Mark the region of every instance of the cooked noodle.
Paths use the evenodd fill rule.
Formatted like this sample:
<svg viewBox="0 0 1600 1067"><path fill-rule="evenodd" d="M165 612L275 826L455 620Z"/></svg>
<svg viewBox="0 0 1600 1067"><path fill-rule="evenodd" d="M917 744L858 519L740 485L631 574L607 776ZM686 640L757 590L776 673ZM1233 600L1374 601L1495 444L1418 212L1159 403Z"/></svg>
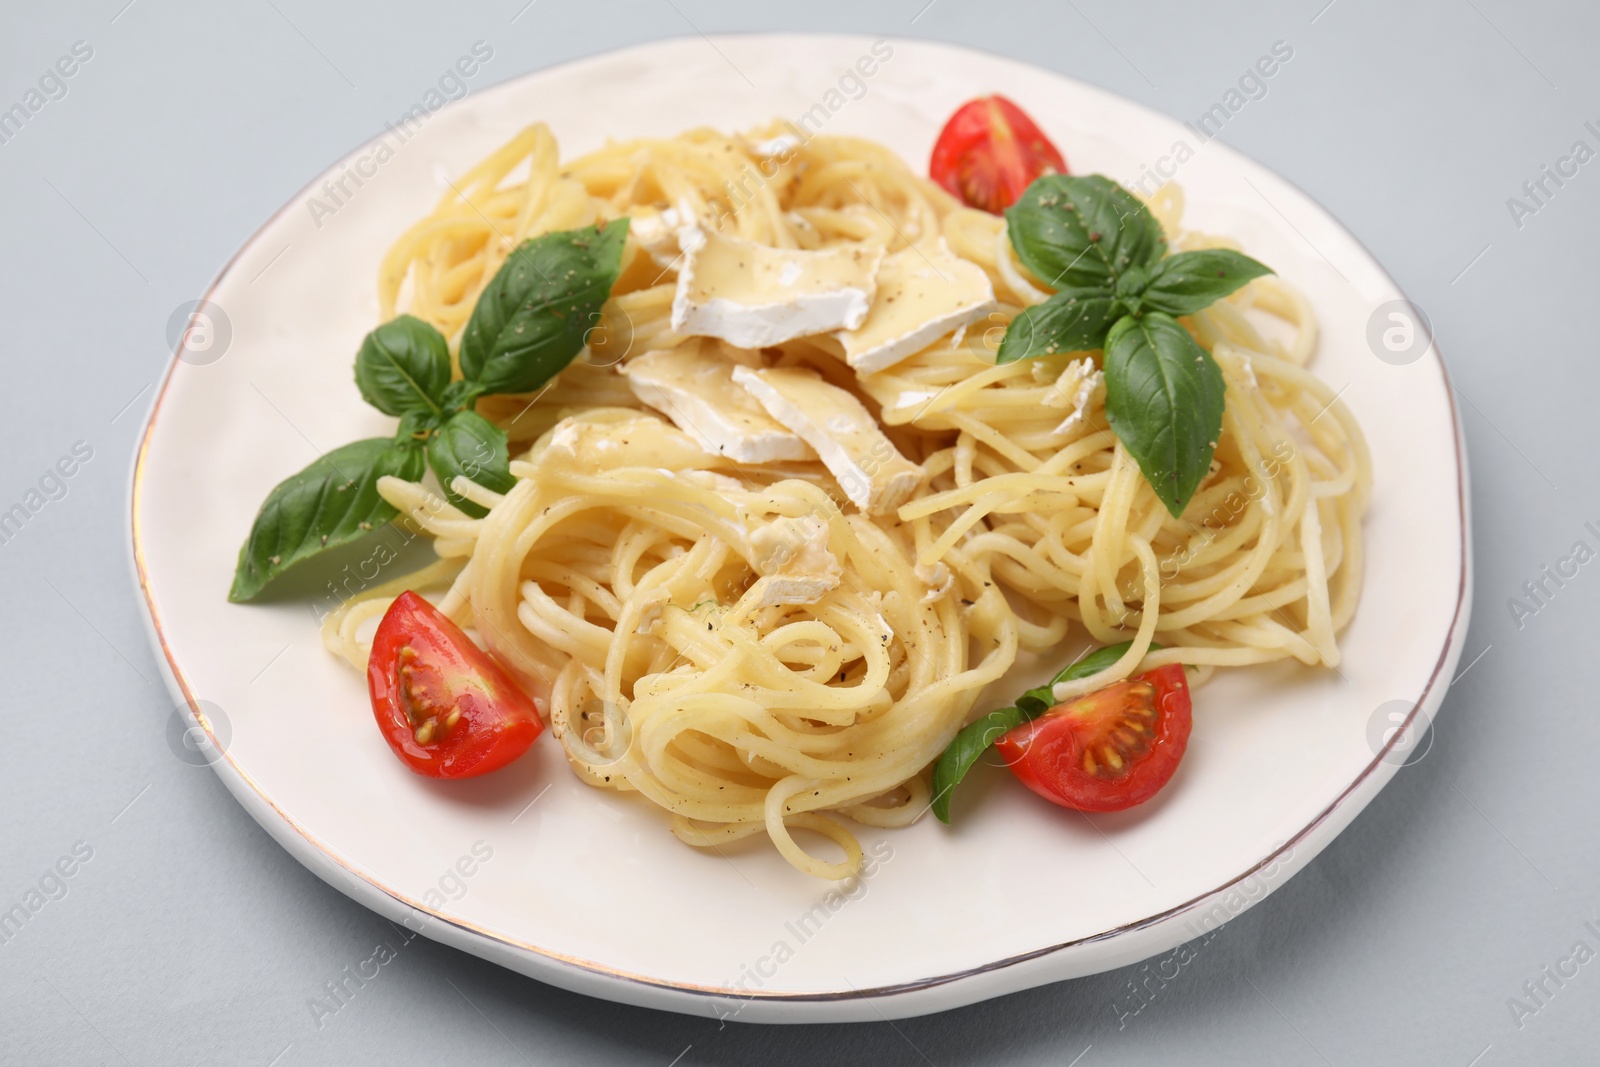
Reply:
<svg viewBox="0 0 1600 1067"><path fill-rule="evenodd" d="M1107 426L1096 353L1064 354L996 366L993 351L1009 318L1048 295L1012 256L1001 218L966 209L876 143L836 136L784 143L779 126L736 137L699 129L675 138L616 143L562 166L549 130L533 125L470 171L385 256L378 285L385 319L407 309L457 341L478 295L515 245L527 237L626 216L634 220L621 275L584 356L541 394L486 399L478 406L512 435L516 484L503 498L459 477L454 488L490 511L474 520L425 486L385 478L380 492L434 538L441 563L343 606L323 628L329 647L364 667L364 628L402 588L443 587L442 610L475 631L536 693L577 775L596 787L635 791L672 813L672 832L689 844L709 847L764 832L794 867L827 879L856 871L862 852L841 818L874 826L907 825L928 807L927 768L970 716L983 687L1005 676L1021 652L1059 656L1069 637L1134 644L1111 670L1057 688L1061 700L1158 664L1185 663L1198 671L1285 659L1333 667L1361 588L1361 522L1371 471L1360 429L1334 393L1306 369L1318 339L1308 303L1286 283L1266 277L1184 322L1224 370L1227 408L1211 471L1180 519L1171 516ZM667 211L769 246L813 249L864 241L892 251L939 241L989 274L1000 308L879 373L858 377L828 337L808 337L738 357L750 363L810 368L865 401L899 451L923 470L922 485L896 515L863 515L817 460L744 465L705 452L690 435L642 406L614 366L645 352L704 342L673 333L670 317L679 261L648 244ZM1224 244L1180 229L1182 194L1169 185L1149 203L1176 251ZM831 575L836 584L804 604L779 594L795 573ZM820 852L795 830L830 839Z"/></svg>

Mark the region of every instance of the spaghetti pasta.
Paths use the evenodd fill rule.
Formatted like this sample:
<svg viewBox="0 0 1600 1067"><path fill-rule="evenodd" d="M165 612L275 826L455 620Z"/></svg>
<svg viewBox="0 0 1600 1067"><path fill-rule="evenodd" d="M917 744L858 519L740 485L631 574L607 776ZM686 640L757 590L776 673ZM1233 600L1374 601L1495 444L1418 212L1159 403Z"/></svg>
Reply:
<svg viewBox="0 0 1600 1067"><path fill-rule="evenodd" d="M702 129L671 138L618 143L562 165L550 131L532 125L467 173L384 257L378 285L384 319L405 309L457 342L479 293L522 239L626 216L633 221L620 277L581 358L541 393L479 402L515 444L514 487L502 495L457 477L453 489L488 512L474 519L422 484L383 478L382 496L434 538L439 564L345 605L324 624L325 642L359 668L365 665L364 628L403 587L444 589L440 608L476 633L536 693L577 776L596 787L635 792L667 811L679 839L704 848L763 833L795 868L828 879L856 871L862 851L842 819L877 827L909 824L929 805L926 770L969 717L982 691L1026 653L1051 654L1074 632L1100 644L1133 641L1112 669L1056 688L1061 701L1157 665L1185 663L1202 679L1214 669L1284 659L1337 668L1337 635L1353 615L1361 585L1361 519L1371 480L1362 432L1337 395L1306 369L1318 343L1316 317L1289 284L1265 277L1184 322L1223 369L1227 405L1210 472L1180 518L1168 513L1106 422L1103 378L1094 353L1067 353L996 365L994 347L1010 318L1049 295L1013 256L1001 218L967 209L878 144L846 137L797 138L777 125L736 137ZM861 512L822 461L739 463L706 450L693 432L640 402L619 369L644 353L702 343L672 329L672 306L682 257L656 236L688 222L777 249L879 244L890 253L942 244L985 272L997 297L996 309L877 373L857 374L827 334L725 355L752 367L807 369L859 399L922 479L911 499L887 515ZM1148 203L1176 249L1220 247L1226 242L1181 230L1182 194L1168 185ZM830 859L796 833L831 841Z"/></svg>

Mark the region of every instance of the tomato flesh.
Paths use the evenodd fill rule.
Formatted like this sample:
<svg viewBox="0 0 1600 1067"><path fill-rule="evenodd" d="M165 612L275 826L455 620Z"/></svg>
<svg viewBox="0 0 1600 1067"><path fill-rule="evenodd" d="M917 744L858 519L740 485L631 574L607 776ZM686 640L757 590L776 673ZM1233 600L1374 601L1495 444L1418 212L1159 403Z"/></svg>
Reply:
<svg viewBox="0 0 1600 1067"><path fill-rule="evenodd" d="M935 144L930 163L930 177L969 206L997 214L1014 203L1033 180L1046 173L1068 173L1067 164L1056 147L1025 112L1003 96L995 95L973 99L958 109L947 122Z"/></svg>
<svg viewBox="0 0 1600 1067"><path fill-rule="evenodd" d="M1132 807L1152 798L1171 778L1186 748L1192 726L1191 695L1181 665L1169 665L1114 684L1052 709L1006 733L995 745L1017 778L1035 792L1061 806L1089 812L1117 811Z"/></svg>
<svg viewBox="0 0 1600 1067"><path fill-rule="evenodd" d="M534 703L490 655L477 647L455 624L415 592L407 591L395 600L377 627L368 667L369 694L377 724L396 756L412 771L432 778L462 778L484 774L504 766L524 754L544 728Z"/></svg>

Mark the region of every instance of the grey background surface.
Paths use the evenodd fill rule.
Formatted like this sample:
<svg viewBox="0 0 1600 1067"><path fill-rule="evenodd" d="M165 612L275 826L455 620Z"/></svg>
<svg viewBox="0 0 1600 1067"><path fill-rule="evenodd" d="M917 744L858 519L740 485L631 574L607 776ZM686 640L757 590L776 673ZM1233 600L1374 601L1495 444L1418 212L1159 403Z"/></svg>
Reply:
<svg viewBox="0 0 1600 1067"><path fill-rule="evenodd" d="M19 502L78 441L93 455L0 551L5 610L0 787L0 911L44 884L52 897L0 951L0 1063L272 1066L449 1063L872 1064L1532 1064L1600 1061L1600 963L1576 960L1600 945L1600 813L1594 774L1600 737L1593 683L1600 565L1586 565L1519 621L1506 602L1600 523L1595 315L1600 162L1587 164L1518 221L1506 202L1600 125L1600 10L1589 4L1487 0L1021 4L957 0L739 5L686 0L324 4L307 0L100 0L94 3L6 4L0 12L0 110L17 101L78 40L94 55L0 152L0 321L4 321L0 512ZM128 567L125 509L130 456L167 353L166 320L304 182L404 109L476 39L496 49L476 88L552 63L662 36L768 29L862 32L962 42L1055 69L1190 120L1217 101L1275 40L1289 41L1296 56L1221 137L1309 190L1362 239L1430 316L1459 389L1473 478L1477 605L1462 665L1424 758L1407 768L1336 843L1274 895L1205 942L1140 1012L1128 1014L1137 967L898 1024L768 1028L626 1008L552 989L420 938L320 1026L307 1003L395 931L302 869L239 809L210 771L175 758L166 734L172 709L145 641ZM57 886L46 874L75 848L93 855Z"/></svg>

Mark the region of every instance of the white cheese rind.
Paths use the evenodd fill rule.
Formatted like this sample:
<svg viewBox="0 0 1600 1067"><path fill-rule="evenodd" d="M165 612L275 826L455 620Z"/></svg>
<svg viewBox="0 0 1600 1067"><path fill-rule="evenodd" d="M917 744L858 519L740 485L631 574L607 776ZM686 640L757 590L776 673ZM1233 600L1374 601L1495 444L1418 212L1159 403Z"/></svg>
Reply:
<svg viewBox="0 0 1600 1067"><path fill-rule="evenodd" d="M755 399L732 379L734 363L692 342L679 348L645 352L621 367L639 401L666 414L678 428L695 438L705 450L744 463L758 464L779 461L816 459L814 451L803 439L774 420Z"/></svg>
<svg viewBox="0 0 1600 1067"><path fill-rule="evenodd" d="M656 264L664 270L674 268L681 254L676 233L685 216L676 208L668 208L658 213L639 211L630 216L629 235L635 239Z"/></svg>
<svg viewBox="0 0 1600 1067"><path fill-rule="evenodd" d="M879 427L875 419L855 396L830 384L811 371L793 368L759 369L735 367L732 380L750 391L773 418L803 438L816 452L850 500L862 510L871 514L892 513L914 493L923 476L923 470L900 454Z"/></svg>
<svg viewBox="0 0 1600 1067"><path fill-rule="evenodd" d="M843 346L848 364L863 376L891 367L995 307L994 288L983 268L954 254L942 238L928 246L912 246L885 257L876 278L877 288L870 313L859 327L835 335Z"/></svg>
<svg viewBox="0 0 1600 1067"><path fill-rule="evenodd" d="M670 322L674 331L682 335L716 337L742 348L761 348L799 337L857 328L867 317L876 288L875 278L885 253L880 245L855 245L816 250L774 248L707 230L692 222L677 231L683 254Z"/></svg>

